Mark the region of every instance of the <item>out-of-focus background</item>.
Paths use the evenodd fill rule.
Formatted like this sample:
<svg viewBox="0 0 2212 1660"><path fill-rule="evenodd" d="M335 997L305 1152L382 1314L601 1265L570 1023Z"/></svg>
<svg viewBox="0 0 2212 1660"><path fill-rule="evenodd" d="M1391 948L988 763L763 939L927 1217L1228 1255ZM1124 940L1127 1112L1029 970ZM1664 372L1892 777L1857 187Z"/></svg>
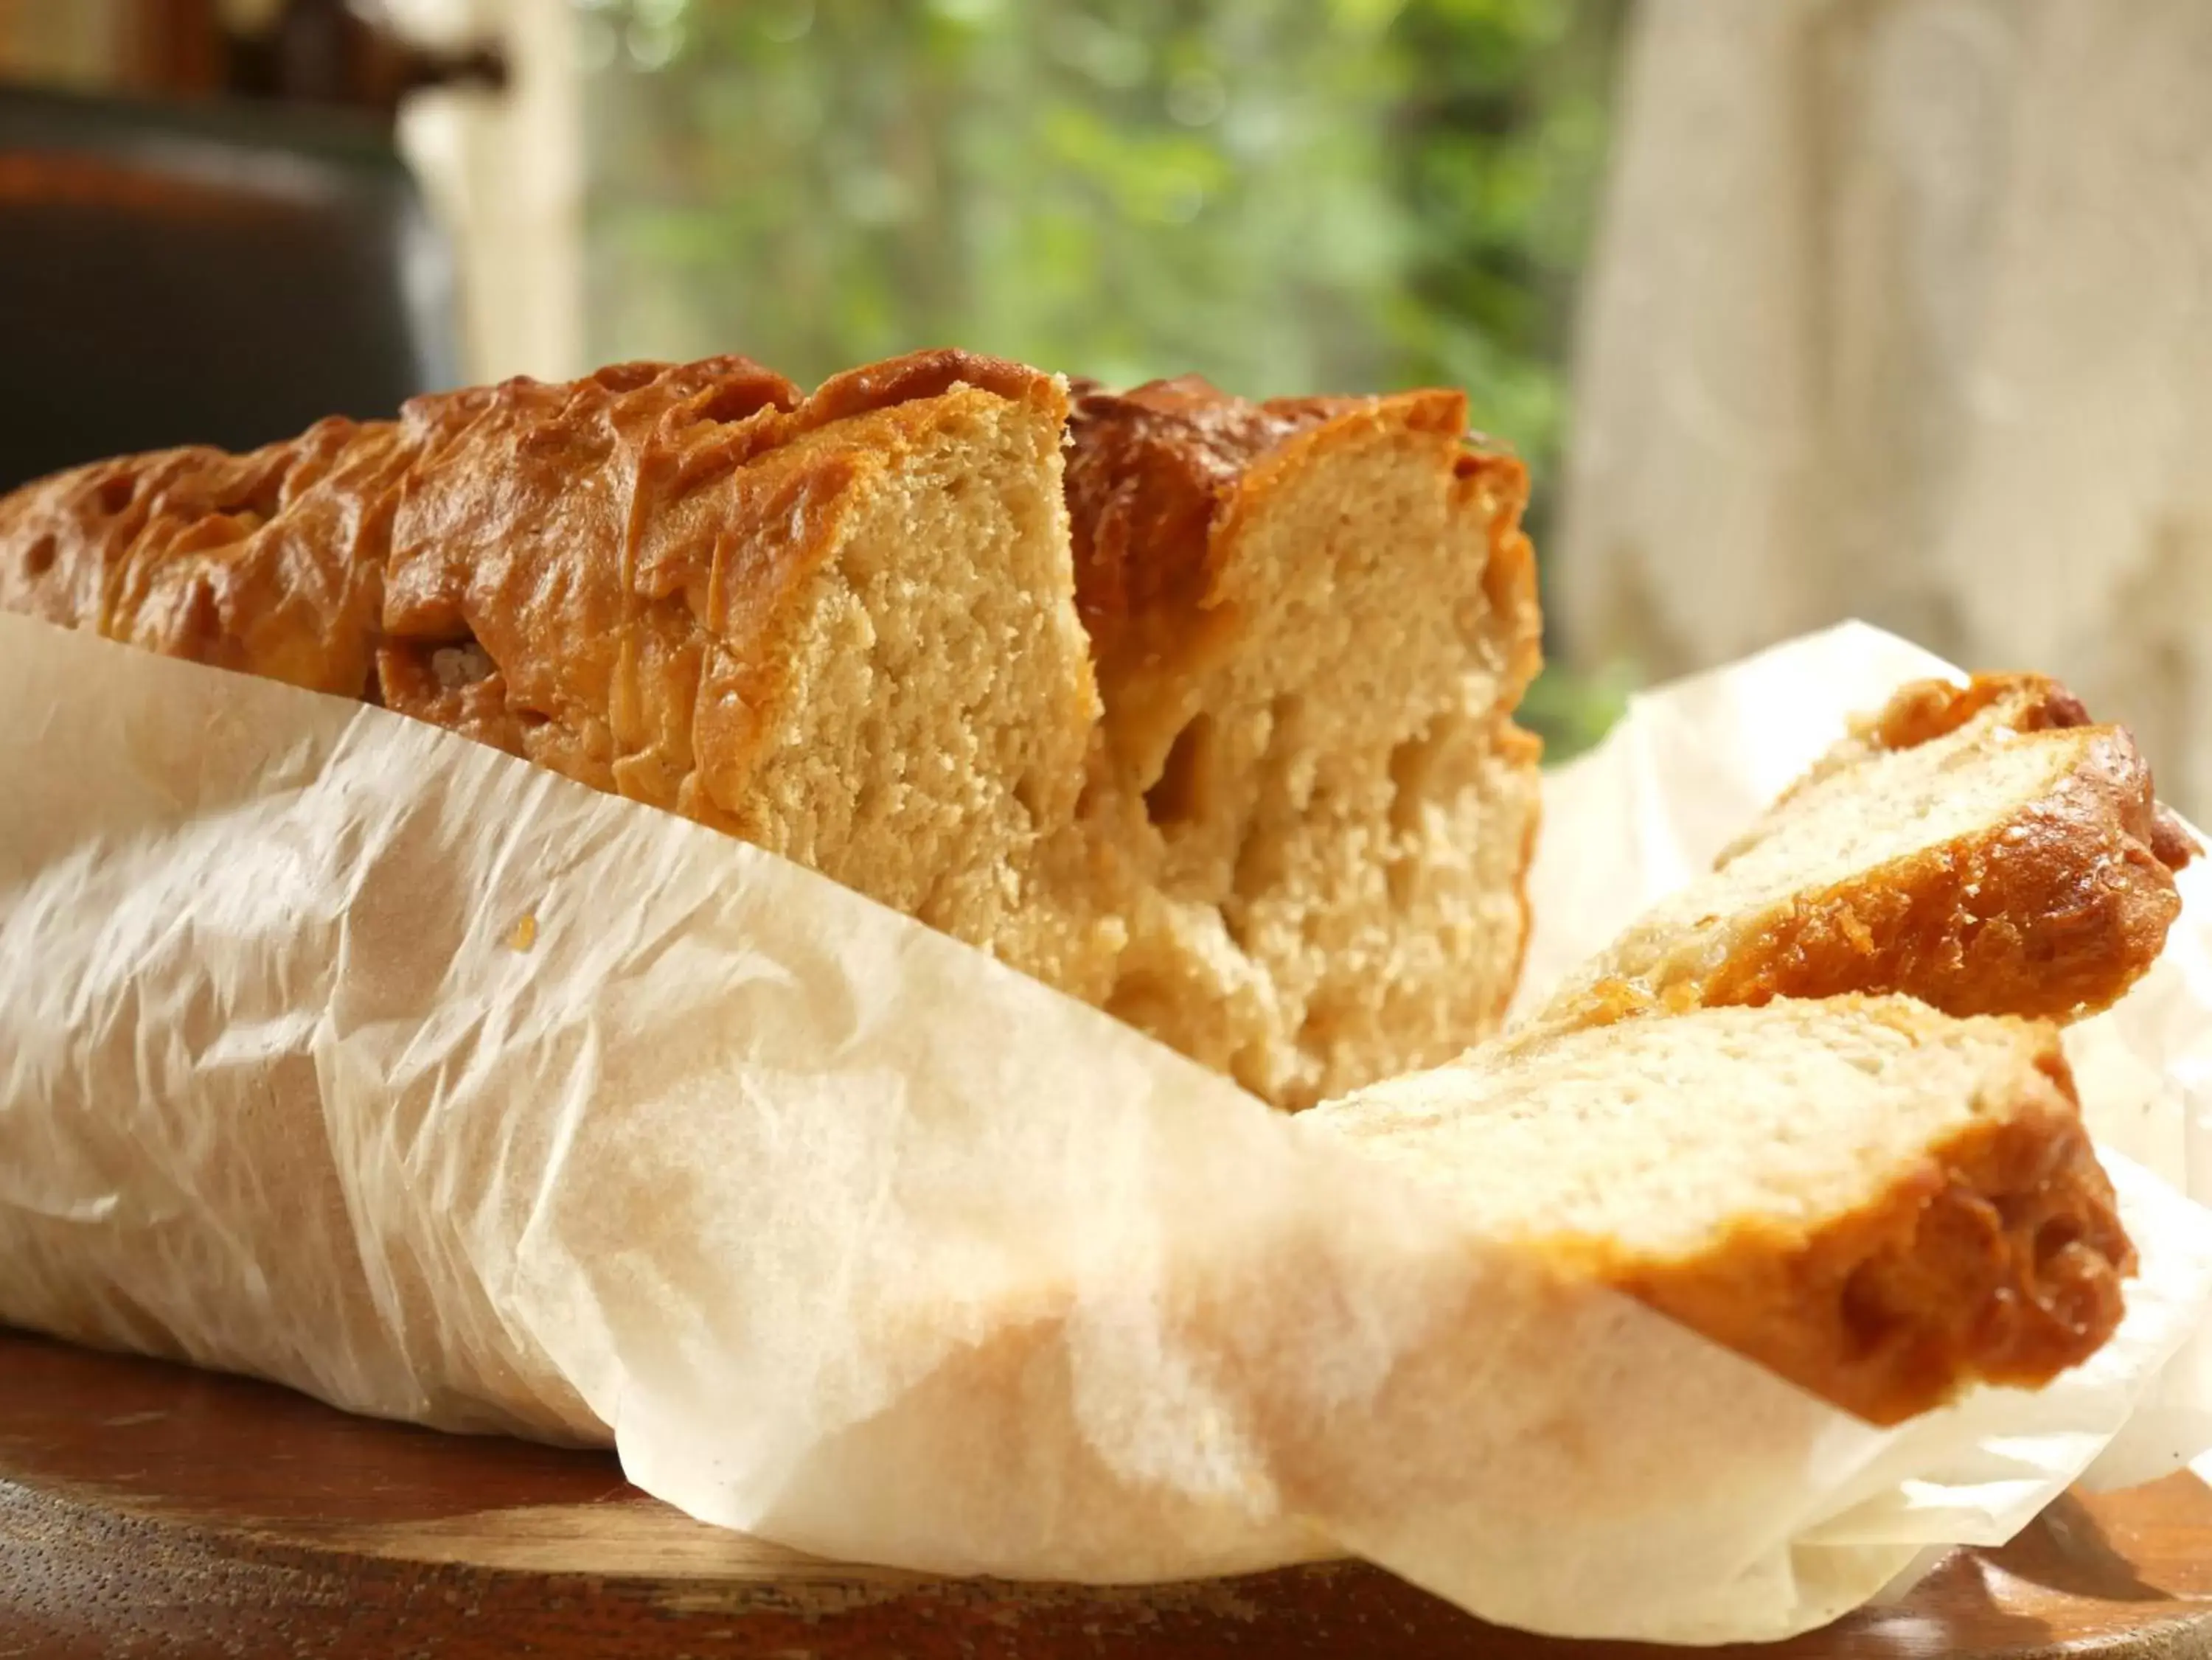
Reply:
<svg viewBox="0 0 2212 1660"><path fill-rule="evenodd" d="M1528 712L1559 755L1600 735L1632 688L1856 615L1974 666L2048 669L2139 734L2185 809L2212 805L2212 6L2191 0L0 0L0 484L109 451L201 437L238 445L289 433L324 411L380 414L415 390L519 373L562 378L616 358L746 352L802 381L913 346L957 342L1120 383L1194 370L1246 395L1463 385L1481 424L1530 459L1552 660Z"/></svg>

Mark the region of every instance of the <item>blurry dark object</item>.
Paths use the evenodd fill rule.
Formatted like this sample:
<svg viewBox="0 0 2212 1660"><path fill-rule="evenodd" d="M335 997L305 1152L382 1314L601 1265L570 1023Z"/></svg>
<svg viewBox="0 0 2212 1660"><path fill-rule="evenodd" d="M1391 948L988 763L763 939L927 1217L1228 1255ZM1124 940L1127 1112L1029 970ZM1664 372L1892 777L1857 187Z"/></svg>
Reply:
<svg viewBox="0 0 2212 1660"><path fill-rule="evenodd" d="M288 0L270 23L259 33L228 34L226 91L235 96L352 108L377 113L389 124L404 96L434 87L468 84L498 90L507 85L507 64L499 51L482 45L451 53L426 49L406 42L390 25L384 7L372 0Z"/></svg>
<svg viewBox="0 0 2212 1660"><path fill-rule="evenodd" d="M223 39L216 0L129 0L118 19L118 42L125 54L117 88L160 94L208 95L219 92L223 73Z"/></svg>
<svg viewBox="0 0 2212 1660"><path fill-rule="evenodd" d="M267 0L245 15L217 0L0 0L0 80L165 100L235 99L351 110L372 116L390 129L405 97L427 88L461 85L503 89L508 79L506 57L496 46L482 43L446 51L411 42L394 26L381 0Z"/></svg>
<svg viewBox="0 0 2212 1660"><path fill-rule="evenodd" d="M458 379L449 257L425 217L414 184L379 126L360 118L222 104L160 107L0 88L0 488L103 455L197 441L242 449L294 433L325 415L390 415L406 397Z"/></svg>

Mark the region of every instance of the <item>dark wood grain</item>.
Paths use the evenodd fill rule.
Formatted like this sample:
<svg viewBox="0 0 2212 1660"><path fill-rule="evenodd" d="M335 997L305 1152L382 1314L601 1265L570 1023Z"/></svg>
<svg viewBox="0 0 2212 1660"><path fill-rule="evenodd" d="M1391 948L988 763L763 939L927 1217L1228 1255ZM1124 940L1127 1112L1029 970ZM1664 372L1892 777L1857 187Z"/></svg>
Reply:
<svg viewBox="0 0 2212 1660"><path fill-rule="evenodd" d="M453 1438L343 1416L280 1389L0 1332L0 1657L291 1655L328 1657L647 1656L860 1657L1483 1656L1504 1660L1620 1660L1658 1651L1544 1641L1483 1625L1376 1571L1351 1565L1300 1569L1204 1584L1127 1590L950 1580L823 1562L692 1523L626 1486L611 1458L499 1440ZM1789 1658L2056 1654L2151 1660L2212 1655L2212 1493L2184 1475L2125 1494L2064 1500L2007 1550L1956 1554L1900 1608L1855 1615L1828 1631L1756 1653Z"/></svg>

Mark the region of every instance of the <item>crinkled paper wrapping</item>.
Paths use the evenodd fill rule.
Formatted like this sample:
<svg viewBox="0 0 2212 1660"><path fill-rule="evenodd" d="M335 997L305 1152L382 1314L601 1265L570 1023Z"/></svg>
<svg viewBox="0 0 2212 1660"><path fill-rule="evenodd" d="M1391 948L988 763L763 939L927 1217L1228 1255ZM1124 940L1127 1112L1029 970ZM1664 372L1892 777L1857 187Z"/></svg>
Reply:
<svg viewBox="0 0 2212 1660"><path fill-rule="evenodd" d="M2080 1044L2142 1267L2120 1336L2087 1366L2037 1395L1987 1391L1893 1433L1875 1433L1626 1299L1544 1281L1492 1249L1446 1205L1110 1021L782 860L387 712L178 663L0 615L0 1319L274 1377L354 1410L616 1445L633 1480L701 1518L824 1554L933 1570L1132 1582L1207 1575L1348 1553L1370 1559L1488 1618L1552 1633L1709 1642L1802 1630L1873 1596L1937 1542L2002 1539L2091 1463L2142 1403L2116 1451L2141 1475L2212 1446L2191 1343L2212 1295L2212 1219L2185 1197L2212 1009L2200 903L2153 979ZM1607 748L1559 775L1537 878L1540 976L1687 872L1862 706L1926 660L1859 629L1826 635L1644 700Z"/></svg>

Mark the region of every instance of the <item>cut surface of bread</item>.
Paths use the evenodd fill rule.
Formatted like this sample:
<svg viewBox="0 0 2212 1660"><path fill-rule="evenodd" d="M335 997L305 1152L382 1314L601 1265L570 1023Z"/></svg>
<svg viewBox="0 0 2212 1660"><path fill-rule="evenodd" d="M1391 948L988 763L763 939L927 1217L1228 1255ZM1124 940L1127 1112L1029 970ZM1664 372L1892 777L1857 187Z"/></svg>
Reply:
<svg viewBox="0 0 2212 1660"><path fill-rule="evenodd" d="M1071 430L1064 383L1018 364L939 350L838 375L810 396L746 359L616 366L565 385L520 381L416 400L395 422L334 421L244 457L197 448L97 463L0 499L0 604L178 656L377 702L760 844L1115 1013L1286 1106L1454 1053L1495 1029L1518 971L1536 801L1536 745L1509 718L1536 665L1537 618L1519 463L1468 445L1457 394L1247 405L1194 382L1085 397Z"/></svg>
<svg viewBox="0 0 2212 1660"><path fill-rule="evenodd" d="M1945 1016L1904 997L1844 998L1716 1009L1499 1039L1443 1069L1390 1081L1318 1108L1301 1123L1449 1191L1480 1231L1555 1268L1621 1290L1867 1421L1887 1425L1933 1408L1972 1381L2033 1387L2088 1356L2116 1328L2134 1256L2086 1132L2055 1030L2043 1022Z"/></svg>
<svg viewBox="0 0 2212 1660"><path fill-rule="evenodd" d="M1528 925L1523 876L1536 827L1538 744L1510 718L1540 661L1533 557L1519 522L1528 485L1519 462L1468 445L1464 397L1447 392L1248 403L1188 379L1075 398L1068 479L1079 603L1093 637L1104 712L1104 769L1093 808L1140 891L1107 1005L1267 1097L1292 1105L1452 1055L1497 1027L1516 980Z"/></svg>
<svg viewBox="0 0 2212 1660"><path fill-rule="evenodd" d="M1565 984L1536 1020L1539 1024L1607 1019L1650 1008L1744 1003L1854 991L1906 993L1953 1014L2005 1013L2066 1020L2110 1005L2151 965L2180 908L2172 875L2195 851L2185 832L2154 800L2150 771L2124 729L2087 724L2079 705L2055 684L2034 676L1989 676L1962 688L1932 682L1909 686L1823 759L1703 876L1655 906Z"/></svg>

